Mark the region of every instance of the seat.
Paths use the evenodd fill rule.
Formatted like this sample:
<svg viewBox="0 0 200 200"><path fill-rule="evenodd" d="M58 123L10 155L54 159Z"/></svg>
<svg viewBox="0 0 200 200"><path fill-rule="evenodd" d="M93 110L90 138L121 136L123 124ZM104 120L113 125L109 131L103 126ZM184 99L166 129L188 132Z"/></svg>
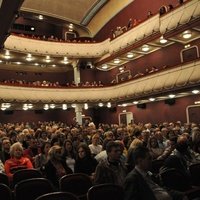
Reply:
<svg viewBox="0 0 200 200"><path fill-rule="evenodd" d="M69 192L79 197L79 199L86 199L87 193L90 187L92 187L92 182L89 176L85 174L80 173L76 173L74 174L66 175L62 177L59 181L59 185L60 191L67 192Z"/></svg>
<svg viewBox="0 0 200 200"><path fill-rule="evenodd" d="M12 200L12 194L11 190L7 185L0 183L0 195L3 200Z"/></svg>
<svg viewBox="0 0 200 200"><path fill-rule="evenodd" d="M2 183L8 186L9 186L9 180L7 175L3 173L0 173L0 183Z"/></svg>
<svg viewBox="0 0 200 200"><path fill-rule="evenodd" d="M164 164L164 160L153 160L152 163L151 170L150 171L154 174L158 174L160 169Z"/></svg>
<svg viewBox="0 0 200 200"><path fill-rule="evenodd" d="M21 169L23 170L16 171L13 175L13 187L18 183L23 180L29 179L32 178L42 178L42 176L41 172L35 169Z"/></svg>
<svg viewBox="0 0 200 200"><path fill-rule="evenodd" d="M92 187L88 190L87 197L88 200L123 200L124 192L123 188L121 186L112 184L99 184L101 185L96 185Z"/></svg>
<svg viewBox="0 0 200 200"><path fill-rule="evenodd" d="M38 197L44 194L50 193L55 191L54 190L53 187L49 180L44 178L33 178L29 179L26 180L22 181L21 181L15 185L14 190L14 192L15 200L34 200Z"/></svg>
<svg viewBox="0 0 200 200"><path fill-rule="evenodd" d="M161 183L166 187L175 190L184 192L188 190L192 189L192 187L187 178L183 175L177 170L173 168L169 169L167 169L164 171L160 173Z"/></svg>
<svg viewBox="0 0 200 200"><path fill-rule="evenodd" d="M196 186L200 186L200 163L196 163L194 164L193 164L189 166L189 170L191 174L192 184Z"/></svg>
<svg viewBox="0 0 200 200"><path fill-rule="evenodd" d="M42 195L35 199L38 200L79 200L78 197L77 198L74 194L66 192L52 192L54 193L50 193Z"/></svg>

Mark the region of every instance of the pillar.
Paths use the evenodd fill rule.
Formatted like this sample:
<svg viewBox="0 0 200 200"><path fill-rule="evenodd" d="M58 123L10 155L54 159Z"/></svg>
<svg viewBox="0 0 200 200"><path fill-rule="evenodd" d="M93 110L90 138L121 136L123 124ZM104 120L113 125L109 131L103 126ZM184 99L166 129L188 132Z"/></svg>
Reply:
<svg viewBox="0 0 200 200"><path fill-rule="evenodd" d="M77 121L79 125L82 125L82 108L83 108L82 104L76 104L75 110L76 116L76 123Z"/></svg>

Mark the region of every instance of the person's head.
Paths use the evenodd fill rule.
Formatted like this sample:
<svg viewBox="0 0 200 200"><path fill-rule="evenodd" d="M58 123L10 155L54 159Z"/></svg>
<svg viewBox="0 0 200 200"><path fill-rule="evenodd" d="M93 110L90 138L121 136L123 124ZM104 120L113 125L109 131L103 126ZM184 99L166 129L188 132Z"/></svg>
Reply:
<svg viewBox="0 0 200 200"><path fill-rule="evenodd" d="M98 135L97 133L93 135L92 138L92 144L94 145L98 145L100 141L100 138L99 133Z"/></svg>
<svg viewBox="0 0 200 200"><path fill-rule="evenodd" d="M133 155L130 155L134 162L134 163L136 166L144 171L148 171L151 167L152 162L152 158L149 152L148 148L147 148L143 146L140 146L135 149L135 150L130 153Z"/></svg>
<svg viewBox="0 0 200 200"><path fill-rule="evenodd" d="M43 142L41 146L41 153L44 154L48 154L49 150L51 147L51 143L49 142Z"/></svg>
<svg viewBox="0 0 200 200"><path fill-rule="evenodd" d="M13 144L10 148L10 156L14 158L20 159L23 155L23 148L21 143L19 142L17 142Z"/></svg>
<svg viewBox="0 0 200 200"><path fill-rule="evenodd" d="M55 145L53 146L49 149L48 156L48 160L55 161L63 159L62 158L62 153L61 149L62 149L59 145Z"/></svg>
<svg viewBox="0 0 200 200"><path fill-rule="evenodd" d="M11 146L11 143L8 137L3 137L2 140L2 150L7 151L9 151Z"/></svg>
<svg viewBox="0 0 200 200"><path fill-rule="evenodd" d="M159 148L158 142L156 137L154 136L153 136L149 138L148 144L149 148Z"/></svg>
<svg viewBox="0 0 200 200"><path fill-rule="evenodd" d="M91 157L91 153L90 149L87 144L83 143L80 143L77 149L78 153L78 158L82 159L86 157Z"/></svg>
<svg viewBox="0 0 200 200"><path fill-rule="evenodd" d="M107 143L106 150L109 161L119 161L123 152L122 147L122 146L119 142L113 141L111 141Z"/></svg>
<svg viewBox="0 0 200 200"><path fill-rule="evenodd" d="M188 149L188 140L186 136L182 135L180 136L179 136L177 140L176 149L181 153L183 153L187 151Z"/></svg>

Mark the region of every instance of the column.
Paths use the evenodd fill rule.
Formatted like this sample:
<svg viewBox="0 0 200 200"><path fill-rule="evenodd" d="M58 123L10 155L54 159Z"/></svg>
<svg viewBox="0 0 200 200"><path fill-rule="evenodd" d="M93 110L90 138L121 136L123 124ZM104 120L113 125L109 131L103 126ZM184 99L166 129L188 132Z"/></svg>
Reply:
<svg viewBox="0 0 200 200"><path fill-rule="evenodd" d="M80 71L78 65L77 66L78 61L74 61L72 64L74 71L74 81L77 86L80 82Z"/></svg>
<svg viewBox="0 0 200 200"><path fill-rule="evenodd" d="M76 116L76 123L77 121L79 125L82 125L82 108L83 108L82 104L76 104L75 110Z"/></svg>

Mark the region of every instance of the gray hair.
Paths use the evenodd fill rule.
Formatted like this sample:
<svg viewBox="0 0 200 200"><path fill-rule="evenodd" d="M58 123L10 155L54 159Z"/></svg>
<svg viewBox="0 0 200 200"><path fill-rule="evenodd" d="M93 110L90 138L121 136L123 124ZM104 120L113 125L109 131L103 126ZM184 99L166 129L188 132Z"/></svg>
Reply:
<svg viewBox="0 0 200 200"><path fill-rule="evenodd" d="M15 142L17 143L12 144L10 148L10 156L13 157L14 155L15 148L16 149L20 149L23 153L23 148L21 143L19 142Z"/></svg>

